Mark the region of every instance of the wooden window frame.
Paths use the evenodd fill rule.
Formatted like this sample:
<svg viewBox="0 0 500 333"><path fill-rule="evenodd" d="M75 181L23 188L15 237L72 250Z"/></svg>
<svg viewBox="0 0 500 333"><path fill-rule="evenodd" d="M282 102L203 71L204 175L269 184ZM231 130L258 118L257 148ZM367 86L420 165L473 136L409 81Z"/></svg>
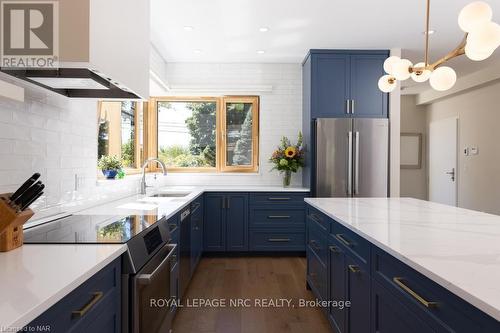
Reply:
<svg viewBox="0 0 500 333"><path fill-rule="evenodd" d="M146 129L145 123L147 116L146 112L147 108L142 102L136 100L135 104L134 117L134 136L135 156L135 160L134 167L127 167L123 169L124 173L129 175L133 174L137 174L142 172L141 167L142 163L142 159L140 145L140 130L139 115L142 110L143 114L143 135L145 135ZM97 122L99 122L102 112L102 104L108 102L114 102L121 103L121 101L104 100L102 101L98 101L97 114ZM146 142L144 136L143 141L143 154L146 155ZM105 178L100 171L98 173L99 178ZM97 156L98 160L101 157Z"/></svg>
<svg viewBox="0 0 500 333"><path fill-rule="evenodd" d="M257 173L259 168L259 96L222 96L218 97L208 96L163 96L150 98L147 107L145 133L145 156L158 158L158 102L216 102L216 167L171 167L167 168L168 172L177 173L233 173L237 172L244 173ZM223 134L225 131L225 108L227 103L253 103L252 128L252 166L225 166L226 150L226 141ZM147 171L154 172L159 170L159 166L150 166Z"/></svg>
<svg viewBox="0 0 500 333"><path fill-rule="evenodd" d="M220 172L235 172L246 173L244 172L254 173L258 172L259 162L259 141L258 143L259 135L259 97L255 96L227 96L222 98L222 107L220 129L222 138L219 146L221 151L220 166ZM227 135L226 137L227 129L226 116L227 104L231 103L252 103L252 160L251 165L245 166L231 166L226 164L227 160Z"/></svg>

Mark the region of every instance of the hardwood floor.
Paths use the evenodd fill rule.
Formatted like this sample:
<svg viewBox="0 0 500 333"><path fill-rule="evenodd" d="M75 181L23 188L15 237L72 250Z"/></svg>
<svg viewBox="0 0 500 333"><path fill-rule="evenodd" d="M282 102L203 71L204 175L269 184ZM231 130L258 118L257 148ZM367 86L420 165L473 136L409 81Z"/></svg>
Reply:
<svg viewBox="0 0 500 333"><path fill-rule="evenodd" d="M173 324L173 333L263 333L298 332L331 333L328 322L319 308L299 307L299 299L315 300L312 293L305 288L306 264L305 258L295 257L242 257L238 258L202 258L188 289L183 303L184 307L179 310ZM192 304L199 299L224 299L227 307L187 307L188 301ZM260 307L255 302L263 303L264 299L284 299L291 300L290 308L284 300L285 307ZM231 300L246 299L252 307L230 307Z"/></svg>

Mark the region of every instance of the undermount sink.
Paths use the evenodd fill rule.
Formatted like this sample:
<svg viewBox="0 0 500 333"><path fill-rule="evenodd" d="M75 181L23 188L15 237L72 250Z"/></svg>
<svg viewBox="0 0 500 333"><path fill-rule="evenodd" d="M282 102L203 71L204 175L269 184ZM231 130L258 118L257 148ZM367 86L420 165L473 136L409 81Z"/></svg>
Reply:
<svg viewBox="0 0 500 333"><path fill-rule="evenodd" d="M191 192L167 192L165 193L159 193L148 196L151 197L160 198L165 197L184 197L188 196Z"/></svg>

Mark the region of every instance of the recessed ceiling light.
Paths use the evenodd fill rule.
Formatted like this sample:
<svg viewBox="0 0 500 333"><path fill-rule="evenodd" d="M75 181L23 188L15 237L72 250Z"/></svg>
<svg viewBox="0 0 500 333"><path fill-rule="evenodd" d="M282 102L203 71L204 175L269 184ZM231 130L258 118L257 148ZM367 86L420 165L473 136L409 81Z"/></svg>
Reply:
<svg viewBox="0 0 500 333"><path fill-rule="evenodd" d="M269 27L260 27L259 30L261 32L268 32L270 30Z"/></svg>
<svg viewBox="0 0 500 333"><path fill-rule="evenodd" d="M201 54L202 52L203 51L199 49L195 49L193 52L196 54Z"/></svg>
<svg viewBox="0 0 500 333"><path fill-rule="evenodd" d="M186 31L193 31L194 29L194 27L192 26L185 26L182 28Z"/></svg>
<svg viewBox="0 0 500 333"><path fill-rule="evenodd" d="M257 52L256 50L257 54L263 54L266 52L263 50L257 50Z"/></svg>
<svg viewBox="0 0 500 333"><path fill-rule="evenodd" d="M435 34L434 33L437 31L433 30L429 30L428 34L429 32L429 35ZM427 33L425 31L421 33L425 35Z"/></svg>

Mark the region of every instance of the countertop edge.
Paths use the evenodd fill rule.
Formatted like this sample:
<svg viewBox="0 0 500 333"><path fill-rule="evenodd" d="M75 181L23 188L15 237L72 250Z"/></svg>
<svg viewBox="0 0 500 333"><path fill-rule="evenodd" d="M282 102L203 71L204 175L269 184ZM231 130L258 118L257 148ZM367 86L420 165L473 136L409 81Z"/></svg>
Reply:
<svg viewBox="0 0 500 333"><path fill-rule="evenodd" d="M114 260L120 257L128 248L124 245L117 245L117 250L85 272L78 278L74 280L49 298L18 318L12 323L5 325L5 327L17 328L21 329L27 325L54 305L76 289L86 281L108 265ZM80 246L86 246L84 243ZM27 244L23 246L31 246Z"/></svg>
<svg viewBox="0 0 500 333"><path fill-rule="evenodd" d="M316 198L304 198L305 202L323 213L357 234L368 241L401 261L425 276L463 300L477 308L500 322L500 310L483 301L479 298L471 294L467 291L455 285L415 262L409 258L379 242L379 241L367 235L352 225L344 221L333 213L327 211L315 204L314 199Z"/></svg>

